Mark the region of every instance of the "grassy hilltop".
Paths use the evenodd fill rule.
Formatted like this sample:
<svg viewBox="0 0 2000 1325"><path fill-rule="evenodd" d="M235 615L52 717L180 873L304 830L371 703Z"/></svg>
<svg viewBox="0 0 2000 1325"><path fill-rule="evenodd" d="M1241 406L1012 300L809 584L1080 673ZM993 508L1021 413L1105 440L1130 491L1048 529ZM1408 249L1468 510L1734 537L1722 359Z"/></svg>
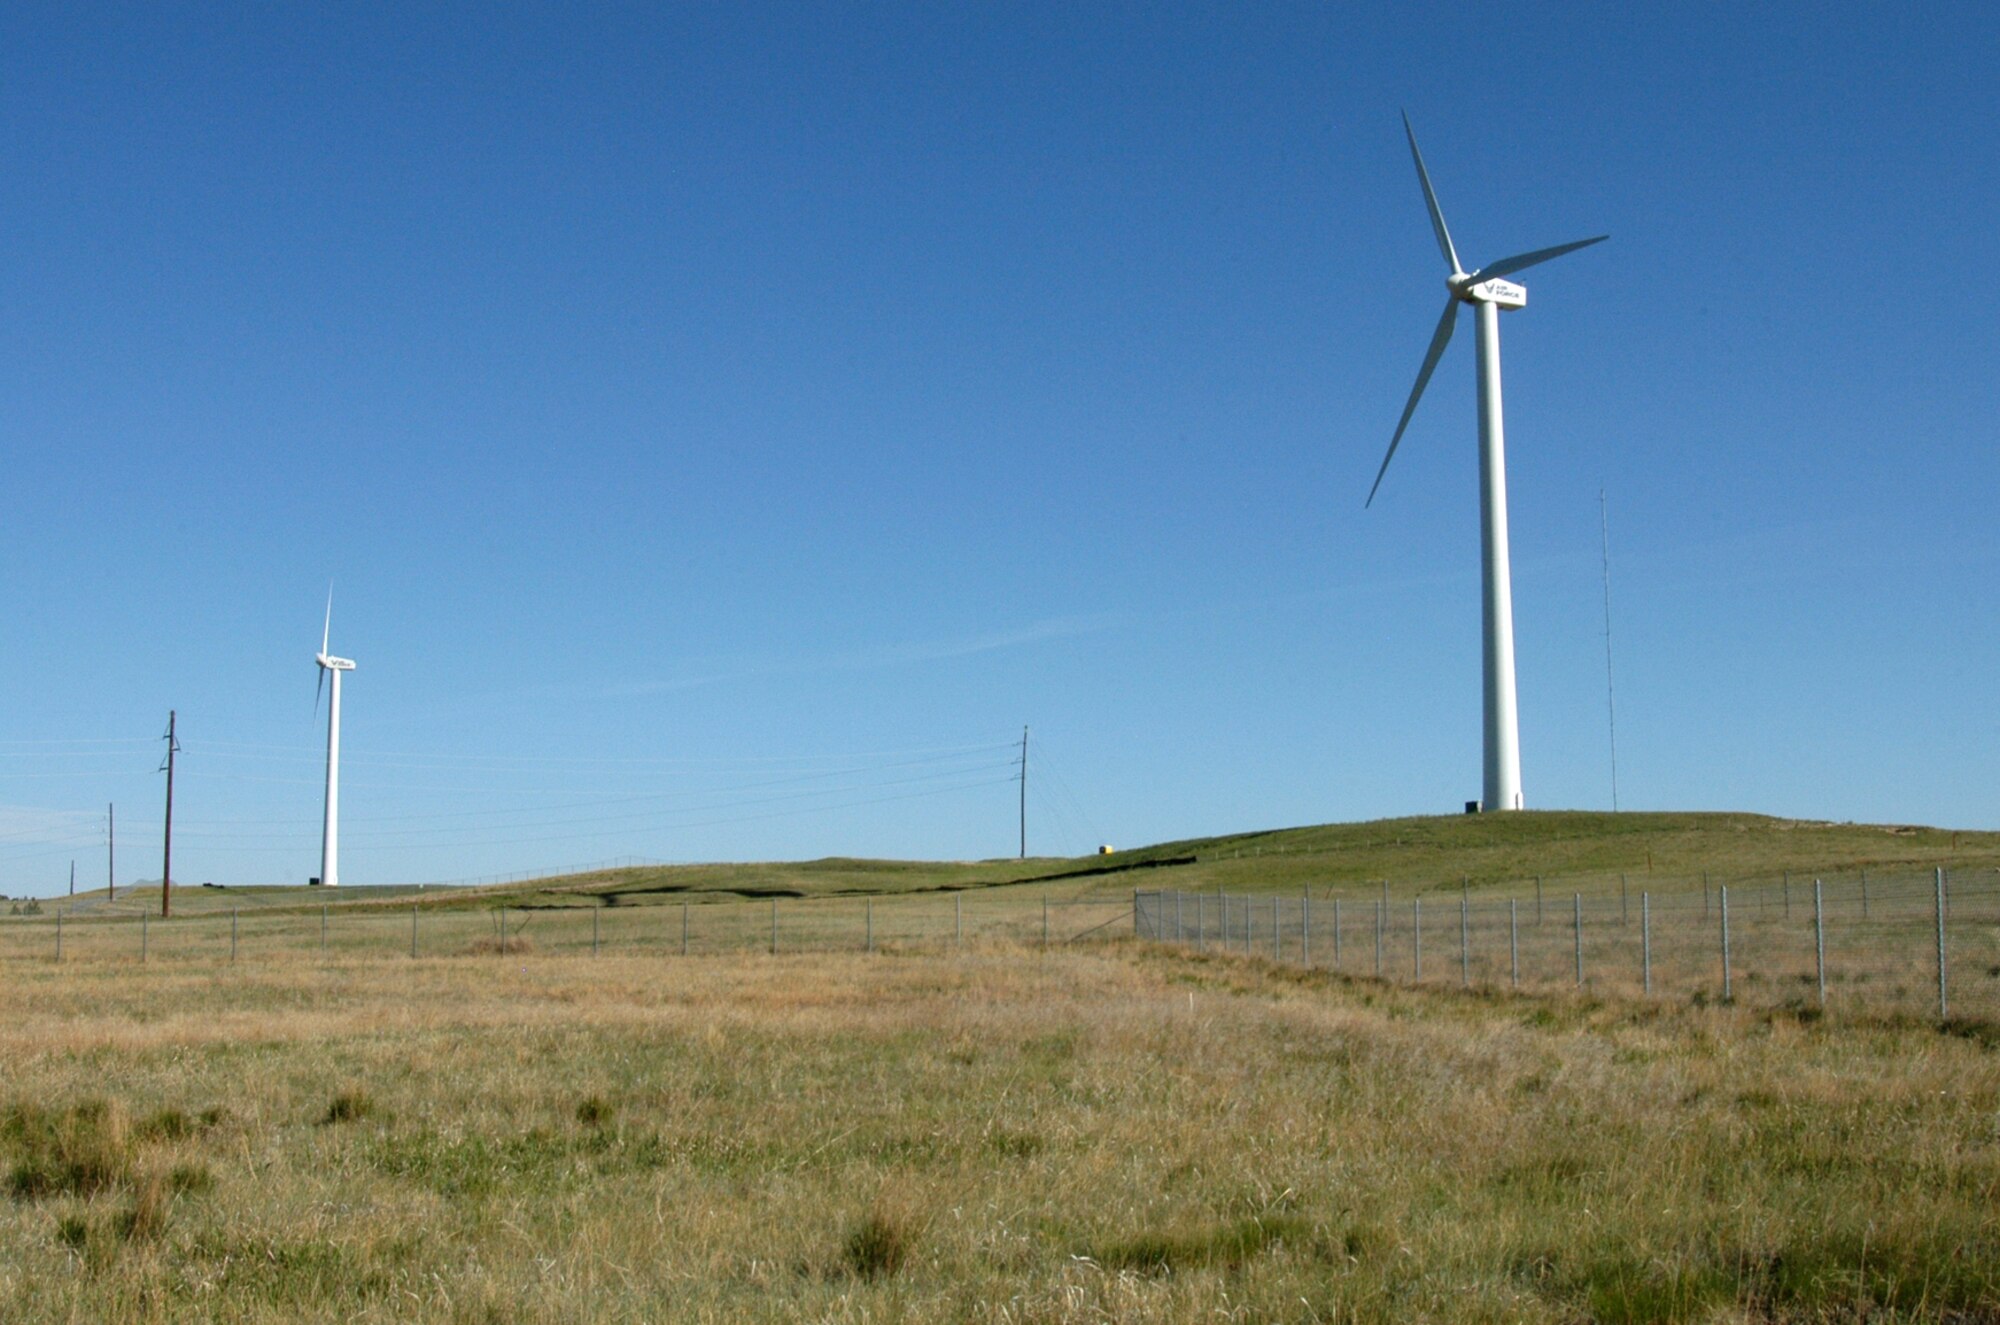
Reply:
<svg viewBox="0 0 2000 1325"><path fill-rule="evenodd" d="M1025 885L1073 894L1138 888L1286 892L1373 888L1386 880L1392 893L1515 884L1536 876L1571 881L1587 890L1624 874L1659 893L1698 886L1702 875L1731 884L1866 869L1986 868L2000 865L2000 833L1794 820L1740 813L1622 813L1538 811L1504 815L1415 817L1252 832L1163 843L1103 856L935 862L830 858L811 861L682 865L612 870L480 888L347 887L334 892L296 887L214 889L176 885L176 907L190 913L234 907L421 905L439 908L509 905L642 905L765 898L830 897L998 889ZM157 887L126 890L112 907L132 911L159 906Z"/></svg>

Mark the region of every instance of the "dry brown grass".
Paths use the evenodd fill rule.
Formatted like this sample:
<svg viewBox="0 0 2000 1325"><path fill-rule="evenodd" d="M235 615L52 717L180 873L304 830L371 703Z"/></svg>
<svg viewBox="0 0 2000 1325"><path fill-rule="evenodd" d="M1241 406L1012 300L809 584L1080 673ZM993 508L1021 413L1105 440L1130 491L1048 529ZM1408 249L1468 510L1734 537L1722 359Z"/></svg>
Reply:
<svg viewBox="0 0 2000 1325"><path fill-rule="evenodd" d="M1113 945L1095 951L987 948L964 955L378 959L240 967L12 964L0 997L1 1109L46 1121L97 1108L118 1118L115 1175L95 1189L21 1191L0 1202L0 1318L270 1321L897 1320L1874 1320L2000 1317L2000 1059L1971 1040L1716 1009L1391 989L1246 961ZM353 1090L373 1106L327 1127L332 1101ZM26 1131L7 1132L5 1161L23 1159Z"/></svg>

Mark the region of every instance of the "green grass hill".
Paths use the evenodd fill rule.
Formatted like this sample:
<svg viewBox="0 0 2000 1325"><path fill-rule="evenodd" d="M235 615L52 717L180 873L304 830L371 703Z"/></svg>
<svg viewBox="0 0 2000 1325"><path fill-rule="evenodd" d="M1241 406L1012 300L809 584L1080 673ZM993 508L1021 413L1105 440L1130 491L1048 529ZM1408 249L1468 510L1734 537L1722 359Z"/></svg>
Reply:
<svg viewBox="0 0 2000 1325"><path fill-rule="evenodd" d="M1349 891L1382 886L1401 896L1436 889L1515 887L1538 875L1556 887L1615 887L1621 875L1661 893L1700 886L1702 878L1733 884L1871 870L1882 872L2000 867L2000 833L1785 819L1738 813L1618 813L1551 811L1499 815L1415 817L1251 832L1163 843L1102 856L933 862L831 858L806 861L652 866L549 878L483 888L347 887L334 892L296 887L220 888L176 885L175 904L179 911L335 906L639 905L769 897L813 897L1027 887L1074 893L1152 888L1246 892ZM157 909L158 887L127 890L105 908L101 892L77 901L114 911Z"/></svg>

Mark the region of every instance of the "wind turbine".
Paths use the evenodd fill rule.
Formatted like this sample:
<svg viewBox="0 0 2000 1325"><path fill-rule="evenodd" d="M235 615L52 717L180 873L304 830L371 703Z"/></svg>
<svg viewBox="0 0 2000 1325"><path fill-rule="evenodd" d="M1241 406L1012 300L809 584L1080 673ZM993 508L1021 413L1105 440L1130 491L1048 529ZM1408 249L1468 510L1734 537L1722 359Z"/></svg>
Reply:
<svg viewBox="0 0 2000 1325"><path fill-rule="evenodd" d="M342 672L355 669L355 661L330 655L327 651L330 637L331 592L330 588L321 650L316 656L319 672L319 684L316 688L315 707L317 711L319 693L331 674L323 837L321 883L328 887L338 887L338 787L341 680Z"/></svg>
<svg viewBox="0 0 2000 1325"><path fill-rule="evenodd" d="M1526 289L1501 278L1609 238L1603 235L1505 258L1467 274L1458 259L1406 113L1402 119L1438 246L1448 269L1448 299L1366 504L1370 506L1422 394L1451 337L1460 303L1473 305L1477 319L1477 372L1480 457L1483 593L1483 811L1524 809L1521 783L1506 502L1498 321L1498 313L1525 307Z"/></svg>

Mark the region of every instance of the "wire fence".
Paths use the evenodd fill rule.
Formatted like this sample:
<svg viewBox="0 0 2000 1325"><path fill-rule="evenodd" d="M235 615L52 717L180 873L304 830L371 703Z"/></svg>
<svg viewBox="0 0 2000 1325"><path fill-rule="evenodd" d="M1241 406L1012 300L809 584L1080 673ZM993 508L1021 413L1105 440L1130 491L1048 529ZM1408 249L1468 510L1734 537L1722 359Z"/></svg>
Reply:
<svg viewBox="0 0 2000 1325"><path fill-rule="evenodd" d="M398 956L440 958L503 954L700 956L751 953L949 951L977 944L1046 947L1135 935L1196 950L1245 954L1397 982L1729 1002L1841 1013L2000 1023L2000 870L1860 871L1843 876L1715 885L1697 879L1635 889L1623 879L1594 879L1584 887L1434 888L1414 897L1308 889L1288 895L1158 890L1057 897L1026 889L807 898L472 906L430 893L420 902L214 908L171 918L97 910L0 918L0 962L234 962Z"/></svg>
<svg viewBox="0 0 2000 1325"><path fill-rule="evenodd" d="M977 945L1052 946L1128 935L1133 901L1124 894L1061 898L1016 892L936 893L851 897L483 907L430 903L213 910L166 918L155 915L46 914L0 921L0 961L86 962L240 961L397 956L443 958L517 954L705 956L748 953L946 951Z"/></svg>
<svg viewBox="0 0 2000 1325"><path fill-rule="evenodd" d="M1137 936L1205 951L1242 953L1396 982L1469 988L1576 989L1607 995L1730 1002L1836 1013L1918 1017L1943 1021L2000 1021L2000 872L1935 870L1853 875L1663 892L1633 889L1555 894L1542 887L1505 896L1466 888L1411 897L1320 895L1275 896L1155 891L1134 894L1133 921Z"/></svg>

